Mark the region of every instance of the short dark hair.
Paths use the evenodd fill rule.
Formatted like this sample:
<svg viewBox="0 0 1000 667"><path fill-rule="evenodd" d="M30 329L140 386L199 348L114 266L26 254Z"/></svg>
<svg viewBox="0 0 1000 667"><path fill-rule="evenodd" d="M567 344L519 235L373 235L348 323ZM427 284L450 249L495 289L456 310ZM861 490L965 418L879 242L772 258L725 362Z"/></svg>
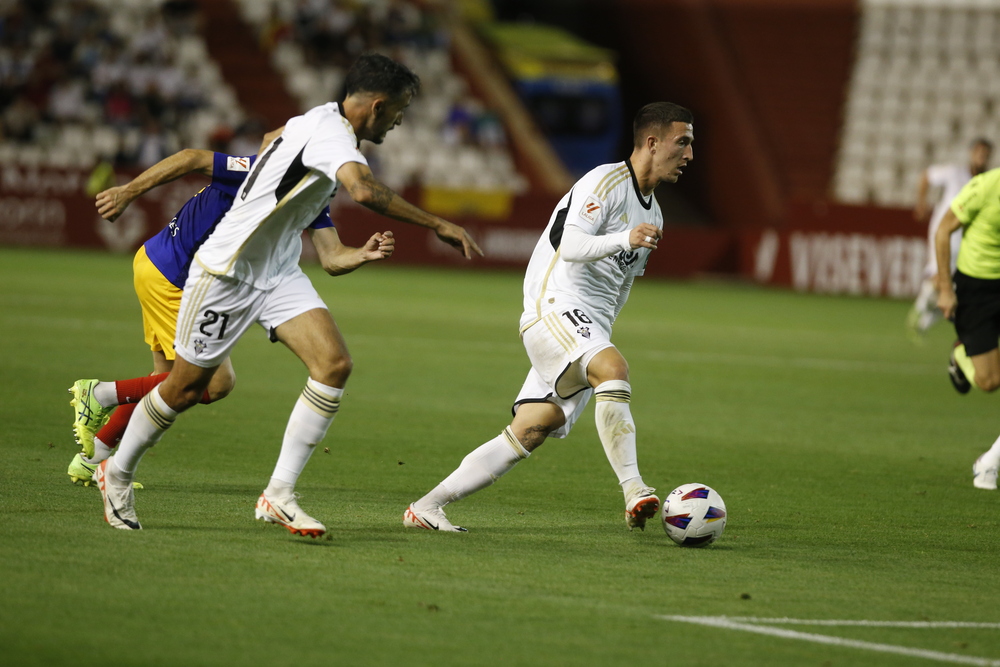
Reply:
<svg viewBox="0 0 1000 667"><path fill-rule="evenodd" d="M414 95L419 91L420 83L419 77L404 65L378 53L364 53L352 65L345 78L345 94L349 96L358 93L385 94L394 99L408 93Z"/></svg>
<svg viewBox="0 0 1000 667"><path fill-rule="evenodd" d="M667 102L655 102L643 106L636 115L633 122L633 134L634 146L638 147L644 140L649 130L654 127L661 128L669 127L672 122L679 122L693 124L693 114L687 109L676 104Z"/></svg>
<svg viewBox="0 0 1000 667"><path fill-rule="evenodd" d="M992 151L994 147L992 142L984 137L978 137L972 141L969 148L975 148L978 146L983 146Z"/></svg>

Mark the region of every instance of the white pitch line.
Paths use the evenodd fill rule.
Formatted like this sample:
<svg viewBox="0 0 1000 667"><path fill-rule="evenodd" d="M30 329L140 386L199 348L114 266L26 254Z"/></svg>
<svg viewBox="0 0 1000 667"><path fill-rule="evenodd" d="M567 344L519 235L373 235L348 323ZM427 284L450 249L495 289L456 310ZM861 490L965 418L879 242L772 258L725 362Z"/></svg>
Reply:
<svg viewBox="0 0 1000 667"><path fill-rule="evenodd" d="M726 616L727 619L735 622L759 624L786 624L832 626L894 627L899 628L963 628L986 629L1000 629L1000 623L967 622L947 621L886 621L864 620L798 619L788 618L732 617Z"/></svg>
<svg viewBox="0 0 1000 667"><path fill-rule="evenodd" d="M795 639L824 644L847 647L879 652L890 653L950 663L973 665L981 667L1000 667L1000 660L976 657L907 647L855 640L825 635L801 632L782 628L769 627L737 622L727 617L710 617L658 615L658 619L696 624L733 630L737 630L789 639ZM788 622L794 619L780 619Z"/></svg>

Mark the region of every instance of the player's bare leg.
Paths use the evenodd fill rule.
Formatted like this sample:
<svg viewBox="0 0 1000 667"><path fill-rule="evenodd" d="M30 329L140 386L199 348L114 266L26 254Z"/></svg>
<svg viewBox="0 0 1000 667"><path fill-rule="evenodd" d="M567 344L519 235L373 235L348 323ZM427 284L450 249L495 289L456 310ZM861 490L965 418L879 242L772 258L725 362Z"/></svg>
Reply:
<svg viewBox="0 0 1000 667"><path fill-rule="evenodd" d="M1000 350L994 349L982 354L969 356L974 369L974 373L973 377L968 378L976 387L985 392L992 392L1000 388Z"/></svg>
<svg viewBox="0 0 1000 667"><path fill-rule="evenodd" d="M309 372L309 378L292 411L284 436L278 460L267 487L258 499L256 513L258 519L286 526L292 533L317 537L325 533L325 526L308 515L298 506L294 489L298 479L318 443L322 441L339 408L344 387L352 369L352 362L345 342L328 311L319 308L308 311L277 327L275 333L278 339L303 361Z"/></svg>
<svg viewBox="0 0 1000 667"><path fill-rule="evenodd" d="M105 518L113 527L124 529L137 529L141 527L135 513L132 483L138 463L146 451L157 443L174 422L178 414L196 404L212 379L217 367L203 368L190 363L179 357L168 377L144 396L138 408L134 411L115 455L102 462L94 476L104 500Z"/></svg>
<svg viewBox="0 0 1000 667"><path fill-rule="evenodd" d="M122 438L133 413L141 399L168 375L174 364L173 359L167 359L162 351L152 351L154 372L149 376L124 381L98 382L93 388L95 398L108 407L116 406L107 423L94 432L89 434L92 439L93 456L86 456L86 451L76 455L69 466L68 473L73 482L88 485L94 483L92 477L97 465L109 457ZM235 387L235 373L228 357L218 368L201 398L200 403L211 403L226 397ZM141 484L134 482L135 488L142 488Z"/></svg>
<svg viewBox="0 0 1000 667"><path fill-rule="evenodd" d="M598 433L610 463L619 480L626 502L626 523L630 529L637 527L644 529L646 520L655 515L659 508L659 499L654 495L655 489L645 485L638 470L636 448L636 428L630 411L631 389L627 362L616 348L609 347L596 354L587 367L587 378L595 392L595 414Z"/></svg>
<svg viewBox="0 0 1000 667"><path fill-rule="evenodd" d="M964 345L957 342L953 349L949 365L949 373L952 383L960 393L968 393L970 385L974 386L985 392L992 392L1000 388L1000 350L994 349L984 353L971 356L967 355Z"/></svg>
<svg viewBox="0 0 1000 667"><path fill-rule="evenodd" d="M485 443L465 457L458 468L429 493L408 507L404 515L404 526L444 531L465 532L464 528L452 525L441 508L449 503L462 499L494 483L544 442L549 434L563 425L566 419L562 409L550 402L520 404L512 422L500 435Z"/></svg>

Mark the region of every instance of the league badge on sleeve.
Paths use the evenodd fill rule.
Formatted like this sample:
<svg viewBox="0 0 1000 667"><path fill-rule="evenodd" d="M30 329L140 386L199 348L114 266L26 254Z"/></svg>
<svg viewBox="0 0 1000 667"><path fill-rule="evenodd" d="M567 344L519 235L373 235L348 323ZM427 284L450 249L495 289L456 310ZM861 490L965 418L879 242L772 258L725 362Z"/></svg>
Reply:
<svg viewBox="0 0 1000 667"><path fill-rule="evenodd" d="M250 168L250 157L245 157L227 156L227 171L248 172Z"/></svg>
<svg viewBox="0 0 1000 667"><path fill-rule="evenodd" d="M602 203L595 195L589 195L579 212L580 217L590 222L596 222Z"/></svg>

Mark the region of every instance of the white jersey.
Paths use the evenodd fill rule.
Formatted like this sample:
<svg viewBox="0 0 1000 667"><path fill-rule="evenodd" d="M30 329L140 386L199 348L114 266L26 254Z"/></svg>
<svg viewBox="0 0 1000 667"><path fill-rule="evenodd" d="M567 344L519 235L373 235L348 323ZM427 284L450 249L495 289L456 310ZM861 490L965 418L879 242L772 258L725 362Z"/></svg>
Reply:
<svg viewBox="0 0 1000 667"><path fill-rule="evenodd" d="M289 120L282 134L261 155L238 192L233 206L197 252L196 259L208 273L231 277L260 289L272 289L279 281L280 277L296 269L301 253L301 234L321 212L338 189L337 171L347 162L368 163L359 149L354 130L335 103L327 103Z"/></svg>
<svg viewBox="0 0 1000 667"><path fill-rule="evenodd" d="M942 188L940 199L934 208L929 222L928 235L929 246L928 255L928 261L925 273L928 278L937 275L937 263L935 245L935 236L941 221L948 210L952 201L966 184L971 180L972 175L967 165L948 164L930 166L927 170L927 178L930 186ZM951 239L951 272L953 273L962 236L961 227L953 232Z"/></svg>
<svg viewBox="0 0 1000 667"><path fill-rule="evenodd" d="M551 311L560 309L563 303L581 304L587 308L587 315L610 334L623 285L643 273L651 250L643 248L619 252L593 262L568 262L560 258L560 244L565 226L576 226L588 235L605 235L630 230L642 223L648 223L662 229L663 221L659 206L652 194L644 198L628 161L599 166L583 176L559 202L533 252L528 266L524 283L524 310L520 322L522 332Z"/></svg>

